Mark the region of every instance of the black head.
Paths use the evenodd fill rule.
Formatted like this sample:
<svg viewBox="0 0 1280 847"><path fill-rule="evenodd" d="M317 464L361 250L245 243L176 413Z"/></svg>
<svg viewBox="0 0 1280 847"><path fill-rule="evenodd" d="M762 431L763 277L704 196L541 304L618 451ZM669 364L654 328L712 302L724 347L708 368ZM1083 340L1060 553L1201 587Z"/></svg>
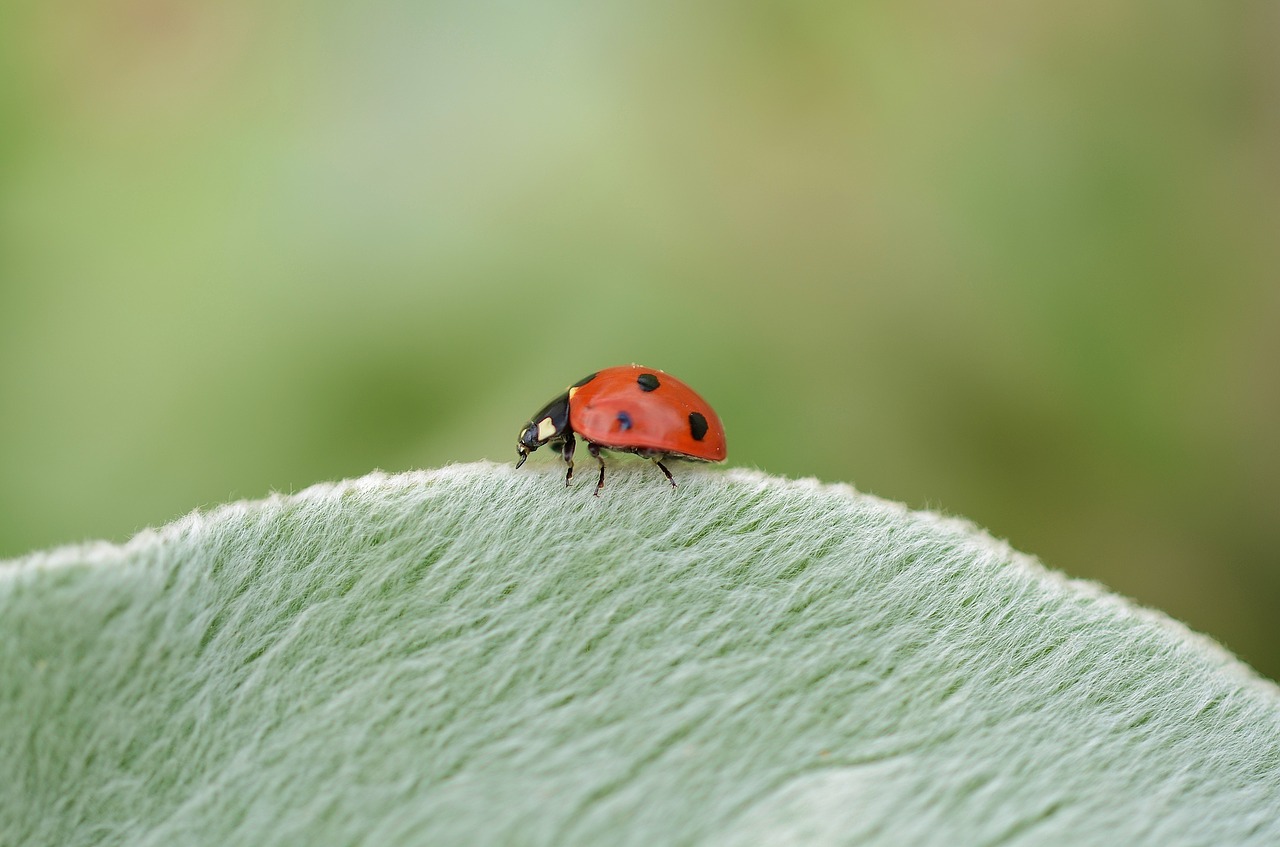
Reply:
<svg viewBox="0 0 1280 847"><path fill-rule="evenodd" d="M516 467L519 468L525 461L528 455L549 442L563 439L569 431L569 399L567 392L554 399L528 421L521 430L518 437L516 449L519 457Z"/></svg>

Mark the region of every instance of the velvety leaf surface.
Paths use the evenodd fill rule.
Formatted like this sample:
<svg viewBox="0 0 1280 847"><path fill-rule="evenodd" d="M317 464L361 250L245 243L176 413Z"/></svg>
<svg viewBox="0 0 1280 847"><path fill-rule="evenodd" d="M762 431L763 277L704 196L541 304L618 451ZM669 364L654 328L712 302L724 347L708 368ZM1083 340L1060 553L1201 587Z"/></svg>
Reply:
<svg viewBox="0 0 1280 847"><path fill-rule="evenodd" d="M123 544L66 548L0 564L0 844L42 845L839 844L1280 844L1280 694L1215 644L1095 586L1066 580L962 522L913 511L838 486L679 466L674 494L655 470L638 462L615 467L602 498L591 497L593 478L565 490L558 469L473 464L395 476L376 475L189 517Z"/></svg>

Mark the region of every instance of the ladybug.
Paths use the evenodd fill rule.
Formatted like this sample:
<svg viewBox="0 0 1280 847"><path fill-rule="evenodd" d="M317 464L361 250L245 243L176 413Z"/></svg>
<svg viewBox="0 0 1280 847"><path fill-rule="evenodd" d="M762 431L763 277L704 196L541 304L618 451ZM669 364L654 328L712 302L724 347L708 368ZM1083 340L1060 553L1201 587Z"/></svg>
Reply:
<svg viewBox="0 0 1280 847"><path fill-rule="evenodd" d="M583 438L591 455L600 463L596 495L603 489L605 468L601 449L633 453L652 460L675 488L676 483L662 460L670 458L715 462L723 461L727 455L724 428L716 412L687 384L661 371L633 364L603 369L579 380L534 415L520 431L516 447L519 469L530 453L547 444L559 451L567 464L566 485L573 479L576 435Z"/></svg>

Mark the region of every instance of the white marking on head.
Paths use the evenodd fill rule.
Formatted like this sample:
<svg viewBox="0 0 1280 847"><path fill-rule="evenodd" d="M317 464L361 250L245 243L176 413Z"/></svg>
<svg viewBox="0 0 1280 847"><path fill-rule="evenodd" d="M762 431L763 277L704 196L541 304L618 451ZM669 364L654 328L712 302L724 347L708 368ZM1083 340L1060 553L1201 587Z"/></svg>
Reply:
<svg viewBox="0 0 1280 847"><path fill-rule="evenodd" d="M537 435L539 441L546 441L555 435L556 431L556 426L550 417L546 417L537 423Z"/></svg>

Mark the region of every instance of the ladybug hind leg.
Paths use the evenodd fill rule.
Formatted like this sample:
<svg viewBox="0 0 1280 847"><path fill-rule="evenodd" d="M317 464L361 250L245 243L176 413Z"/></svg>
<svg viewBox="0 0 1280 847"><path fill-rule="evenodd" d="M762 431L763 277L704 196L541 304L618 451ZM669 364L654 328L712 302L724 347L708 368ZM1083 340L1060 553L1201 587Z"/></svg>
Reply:
<svg viewBox="0 0 1280 847"><path fill-rule="evenodd" d="M664 474L674 490L676 489L677 485L668 469L661 460L663 456L651 456L651 460Z"/></svg>

